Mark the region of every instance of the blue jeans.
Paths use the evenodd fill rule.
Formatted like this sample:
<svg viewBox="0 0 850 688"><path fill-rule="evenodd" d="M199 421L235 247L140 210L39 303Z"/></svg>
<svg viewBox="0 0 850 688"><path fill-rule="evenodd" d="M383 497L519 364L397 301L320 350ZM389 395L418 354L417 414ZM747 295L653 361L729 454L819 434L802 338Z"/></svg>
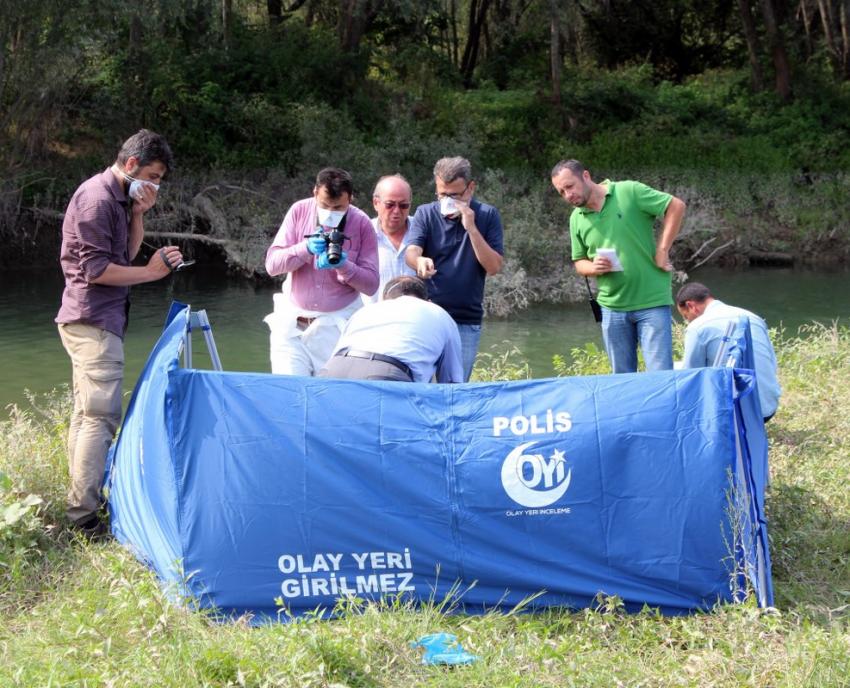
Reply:
<svg viewBox="0 0 850 688"><path fill-rule="evenodd" d="M668 370L673 369L672 352L672 319L670 306L663 306L632 311L613 311L603 306L602 332L605 348L614 373L637 372L637 347L639 342L647 371Z"/></svg>
<svg viewBox="0 0 850 688"><path fill-rule="evenodd" d="M481 324L457 324L461 342L461 348L462 362L464 373L464 381L469 381L477 354L481 332Z"/></svg>

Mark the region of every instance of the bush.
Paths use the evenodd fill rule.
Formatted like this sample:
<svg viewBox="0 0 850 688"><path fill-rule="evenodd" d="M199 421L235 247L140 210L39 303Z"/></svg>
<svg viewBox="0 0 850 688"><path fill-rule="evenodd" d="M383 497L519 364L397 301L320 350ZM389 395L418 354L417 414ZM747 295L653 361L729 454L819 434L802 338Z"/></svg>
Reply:
<svg viewBox="0 0 850 688"><path fill-rule="evenodd" d="M32 494L23 495L14 490L11 479L0 470L0 596L7 592L12 585L20 581L32 565L32 558L39 553L40 542L44 533L44 528L36 509L44 502L39 496Z"/></svg>

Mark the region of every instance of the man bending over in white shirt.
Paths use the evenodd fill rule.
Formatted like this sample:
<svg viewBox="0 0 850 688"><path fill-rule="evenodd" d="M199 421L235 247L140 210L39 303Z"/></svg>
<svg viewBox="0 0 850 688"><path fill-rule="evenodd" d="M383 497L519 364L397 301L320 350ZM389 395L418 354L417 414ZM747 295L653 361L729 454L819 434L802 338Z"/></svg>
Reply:
<svg viewBox="0 0 850 688"><path fill-rule="evenodd" d="M365 306L353 314L347 323L334 350L334 354L319 373L319 377L414 382L428 382L435 376L438 383L464 382L460 338L456 324L445 310L427 300L427 288L423 280L412 276L400 276L389 281L384 288L383 300Z"/></svg>
<svg viewBox="0 0 850 688"><path fill-rule="evenodd" d="M683 318L689 323L686 330L683 367L690 368L711 366L724 337L728 322L737 322L740 316L748 316L751 333L759 398L765 423L776 413L781 390L777 377L777 361L765 321L748 310L728 305L713 297L706 285L692 281L681 288L676 297L677 307Z"/></svg>

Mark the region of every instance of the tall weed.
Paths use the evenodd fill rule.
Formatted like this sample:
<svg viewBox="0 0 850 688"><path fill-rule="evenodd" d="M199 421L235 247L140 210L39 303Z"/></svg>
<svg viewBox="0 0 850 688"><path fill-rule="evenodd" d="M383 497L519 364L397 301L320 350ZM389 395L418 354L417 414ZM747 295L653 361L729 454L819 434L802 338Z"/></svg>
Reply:
<svg viewBox="0 0 850 688"><path fill-rule="evenodd" d="M440 599L419 608L396 601L374 604L346 602L333 622L312 618L253 629L242 620L225 625L171 604L152 574L116 544L91 545L53 530L44 531L48 542L16 558L31 568L0 596L0 685L314 686L345 685L538 686L633 685L674 686L843 686L850 671L848 597L850 586L850 552L847 535L850 518L847 387L850 383L850 329L813 325L797 335L775 335L784 395L777 415L769 424L771 484L767 503L778 610L764 612L751 603L721 606L707 614L664 618L652 609L625 615L618 597L601 592L597 608L573 612L563 609L521 614L490 614L474 617L454 613ZM1 427L0 470L15 481L14 501L33 493L48 502L58 499L64 479L61 452L66 393L60 393L51 404L36 400L39 410L19 410ZM434 630L455 633L466 649L482 657L477 664L452 670L423 666L410 642ZM521 378L528 375L519 355L503 347L477 369L480 379ZM571 372L588 374L607 364L601 351L588 351ZM28 512L40 518L44 505L33 505Z"/></svg>

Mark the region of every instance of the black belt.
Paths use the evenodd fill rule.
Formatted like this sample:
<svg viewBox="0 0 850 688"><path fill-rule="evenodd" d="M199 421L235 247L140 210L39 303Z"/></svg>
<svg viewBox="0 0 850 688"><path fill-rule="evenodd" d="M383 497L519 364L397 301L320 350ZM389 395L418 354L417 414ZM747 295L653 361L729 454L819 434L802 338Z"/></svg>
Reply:
<svg viewBox="0 0 850 688"><path fill-rule="evenodd" d="M346 347L336 352L334 356L352 357L383 362L390 364L404 372L413 381L413 375L410 367L401 361L393 357L381 354L353 349Z"/></svg>

